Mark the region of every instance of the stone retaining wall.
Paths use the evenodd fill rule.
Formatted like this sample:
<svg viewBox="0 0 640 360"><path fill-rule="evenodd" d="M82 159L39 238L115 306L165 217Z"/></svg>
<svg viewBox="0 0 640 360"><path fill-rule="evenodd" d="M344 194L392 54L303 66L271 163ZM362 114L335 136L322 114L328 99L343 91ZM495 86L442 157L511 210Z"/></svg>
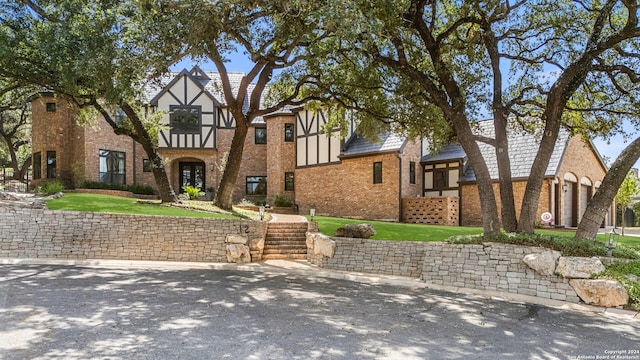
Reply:
<svg viewBox="0 0 640 360"><path fill-rule="evenodd" d="M237 234L249 238L264 238L266 231L266 223L254 221L151 216L99 213L87 213L71 211L56 211L8 206L0 208L0 257L82 259L166 260L177 261L227 262L225 240L229 234Z"/></svg>
<svg viewBox="0 0 640 360"><path fill-rule="evenodd" d="M353 271L420 278L427 283L444 286L503 292L567 301L576 303L580 300L567 280L554 275L543 276L527 266L522 259L527 254L544 252L542 248L493 243L486 243L482 245L460 245L438 242L434 243L420 242L403 242L340 238L332 237L336 244L335 253L332 258L314 253L312 243L308 258L311 263L321 267L338 270Z"/></svg>

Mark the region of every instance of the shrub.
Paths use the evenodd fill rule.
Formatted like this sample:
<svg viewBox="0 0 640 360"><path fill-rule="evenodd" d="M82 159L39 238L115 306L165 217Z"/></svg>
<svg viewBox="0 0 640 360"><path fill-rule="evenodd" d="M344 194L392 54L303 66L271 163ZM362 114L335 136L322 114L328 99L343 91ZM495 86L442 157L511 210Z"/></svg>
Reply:
<svg viewBox="0 0 640 360"><path fill-rule="evenodd" d="M127 187L126 185L126 190L131 192L135 194L146 195L154 195L156 192L154 188L148 185L128 185Z"/></svg>
<svg viewBox="0 0 640 360"><path fill-rule="evenodd" d="M608 250L604 243L598 241L578 240L569 237L553 236L548 236L537 234L532 235L511 233L504 233L495 237L471 236L456 237L447 240L451 243L464 244L472 243L477 244L488 242L493 242L504 243L527 246L534 246L550 248L561 252L565 256L591 257L592 256L606 256ZM619 244L617 248L613 250L612 256L617 257L635 259L640 258L640 254L632 249Z"/></svg>
<svg viewBox="0 0 640 360"><path fill-rule="evenodd" d="M183 186L182 188L184 192L186 192L188 195L190 200L192 200L196 199L200 196L201 190L199 187L187 186Z"/></svg>
<svg viewBox="0 0 640 360"><path fill-rule="evenodd" d="M274 201L274 206L279 207L290 207L293 205L293 201L287 198L280 195L276 195Z"/></svg>
<svg viewBox="0 0 640 360"><path fill-rule="evenodd" d="M636 311L640 310L640 281L637 280L640 275L640 260L628 263L615 263L607 266L605 271L597 276L601 278L608 278L616 280L623 284L629 295L629 306Z"/></svg>
<svg viewBox="0 0 640 360"><path fill-rule="evenodd" d="M58 180L50 180L52 181L48 181L42 182L38 188L38 192L40 195L47 196L55 194L61 192L65 188L62 182Z"/></svg>
<svg viewBox="0 0 640 360"><path fill-rule="evenodd" d="M255 204L249 200L245 198L242 198L238 204L236 205L241 206L254 206L257 204Z"/></svg>
<svg viewBox="0 0 640 360"><path fill-rule="evenodd" d="M131 192L135 194L148 195L152 195L156 193L154 188L148 185L128 185L110 184L106 184L94 181L84 181L82 184L82 188L91 189L116 190L127 191Z"/></svg>

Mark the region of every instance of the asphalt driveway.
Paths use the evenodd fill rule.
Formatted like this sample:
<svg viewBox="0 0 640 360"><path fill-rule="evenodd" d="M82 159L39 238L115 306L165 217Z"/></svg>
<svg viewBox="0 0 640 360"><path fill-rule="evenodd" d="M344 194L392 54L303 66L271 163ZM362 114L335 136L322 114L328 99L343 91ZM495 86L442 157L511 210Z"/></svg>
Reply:
<svg viewBox="0 0 640 360"><path fill-rule="evenodd" d="M0 265L0 359L375 359L592 359L598 358L640 359L640 320L491 300L480 297L424 289L366 283L274 271L251 271L196 269L149 269L47 265Z"/></svg>

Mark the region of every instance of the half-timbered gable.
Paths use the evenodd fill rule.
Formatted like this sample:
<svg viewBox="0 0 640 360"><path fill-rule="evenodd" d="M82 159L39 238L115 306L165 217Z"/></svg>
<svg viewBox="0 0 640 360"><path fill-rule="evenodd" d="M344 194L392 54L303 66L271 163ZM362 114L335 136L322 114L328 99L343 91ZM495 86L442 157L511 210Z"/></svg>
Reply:
<svg viewBox="0 0 640 360"><path fill-rule="evenodd" d="M296 124L296 166L301 167L336 163L341 162L339 158L344 142L341 138L341 132L339 128L333 128L328 135L325 129L328 124L328 120L326 114L321 111L313 111L301 109L295 112ZM353 130L353 126L349 126L347 138L351 137Z"/></svg>
<svg viewBox="0 0 640 360"><path fill-rule="evenodd" d="M166 112L161 122L166 128L160 131L158 147L163 148L206 149L216 149L216 129L218 110L221 106L219 101L204 87L211 79L197 67L189 71L183 70L170 82L151 100L151 104L159 111Z"/></svg>

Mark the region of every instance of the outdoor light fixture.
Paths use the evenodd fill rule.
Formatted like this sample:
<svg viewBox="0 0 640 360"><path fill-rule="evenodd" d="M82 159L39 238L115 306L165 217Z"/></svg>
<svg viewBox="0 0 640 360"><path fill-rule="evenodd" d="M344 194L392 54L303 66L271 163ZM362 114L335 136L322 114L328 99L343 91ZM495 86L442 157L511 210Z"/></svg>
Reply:
<svg viewBox="0 0 640 360"><path fill-rule="evenodd" d="M609 237L608 242L604 245L606 246L608 250L607 252L607 256L611 257L612 255L612 250L616 248L617 246L616 240L618 235L615 231L615 228L612 228L611 232L609 233Z"/></svg>
<svg viewBox="0 0 640 360"><path fill-rule="evenodd" d="M563 191L566 193L567 192L569 187L568 184L567 185L566 183L562 185Z"/></svg>
<svg viewBox="0 0 640 360"><path fill-rule="evenodd" d="M264 220L265 210L265 206L263 205L259 207L260 220L262 221Z"/></svg>
<svg viewBox="0 0 640 360"><path fill-rule="evenodd" d="M312 205L312 207L310 209L310 213L311 221L315 220L314 219L315 213L316 210L314 205Z"/></svg>

